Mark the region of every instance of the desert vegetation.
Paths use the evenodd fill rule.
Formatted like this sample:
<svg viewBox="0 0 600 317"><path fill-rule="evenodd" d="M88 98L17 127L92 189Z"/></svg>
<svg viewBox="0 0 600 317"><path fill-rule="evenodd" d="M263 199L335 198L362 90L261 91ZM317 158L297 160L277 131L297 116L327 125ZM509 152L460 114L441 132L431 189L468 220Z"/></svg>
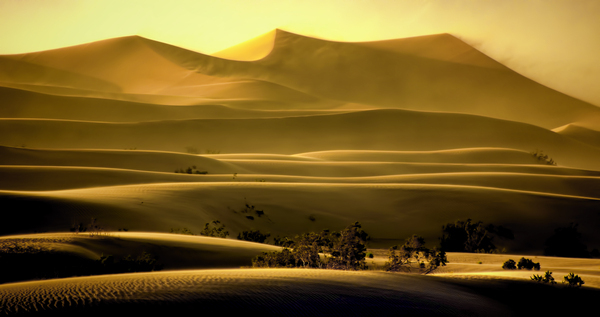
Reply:
<svg viewBox="0 0 600 317"><path fill-rule="evenodd" d="M237 237L238 240L251 241L251 242L264 243L270 237L270 233L263 233L259 230L252 229L248 230L245 230L239 233Z"/></svg>
<svg viewBox="0 0 600 317"><path fill-rule="evenodd" d="M542 151L538 149L534 150L536 151L531 152L531 155L535 157L538 161L542 162L548 165L557 165L557 163L555 161Z"/></svg>
<svg viewBox="0 0 600 317"><path fill-rule="evenodd" d="M540 270L540 264L534 262L530 259L523 257L519 260L519 262L518 263L511 259L507 260L502 266L503 269L509 269L507 270L516 269L520 269L518 270L525 269L530 270L534 269L536 270Z"/></svg>
<svg viewBox="0 0 600 317"><path fill-rule="evenodd" d="M192 166L188 167L185 169L182 168L178 169L175 170L175 173L179 173L194 174L199 174L204 175L209 173L206 171L198 171L195 165Z"/></svg>
<svg viewBox="0 0 600 317"><path fill-rule="evenodd" d="M468 252L491 253L502 253L506 250L498 249L494 243L494 238L497 237L504 239L514 239L513 231L502 226L495 226L491 224L484 226L482 221L474 222L469 218L465 221L458 220L454 223L448 223L442 227L442 235L440 238L440 248L447 252Z"/></svg>
<svg viewBox="0 0 600 317"><path fill-rule="evenodd" d="M390 248L388 255L389 260L385 265L385 271L404 272L410 272L416 269L420 272L425 274L430 273L441 266L445 266L448 262L445 251L436 248L430 249L425 247L425 240L421 236L414 235L408 239L401 247L394 246Z"/></svg>

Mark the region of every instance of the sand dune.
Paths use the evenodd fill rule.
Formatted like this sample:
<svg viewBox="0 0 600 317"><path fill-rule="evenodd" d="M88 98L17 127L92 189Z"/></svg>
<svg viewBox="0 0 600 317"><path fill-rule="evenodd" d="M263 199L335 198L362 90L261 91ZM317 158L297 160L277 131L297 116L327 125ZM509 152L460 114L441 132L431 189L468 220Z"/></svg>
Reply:
<svg viewBox="0 0 600 317"><path fill-rule="evenodd" d="M134 171L129 170L98 168L62 167L42 167L0 166L0 189L5 190L30 191L43 191L125 185L163 183L226 182L313 183L342 184L346 183L363 184L436 184L473 186L505 189L600 199L600 177L543 175L515 173L481 172L453 173L454 172L377 176L351 177L330 177L298 176L263 174L252 174L231 176L233 174L197 175ZM55 181L60 178L60 182Z"/></svg>
<svg viewBox="0 0 600 317"><path fill-rule="evenodd" d="M272 245L253 243L239 240L177 234L115 231L116 232L103 232L101 236L91 236L87 233L52 233L6 236L0 237L0 245L15 241L22 244L44 244L44 248L48 252L61 252L66 255L72 255L97 260L103 255L113 255L119 259L128 255L137 256L143 252L147 252L158 257L158 261L166 270L212 268L238 268L242 266L250 266L252 258L264 252L280 250L280 248Z"/></svg>
<svg viewBox="0 0 600 317"><path fill-rule="evenodd" d="M600 115L598 108L540 85L512 71L448 34L435 35L409 39L359 43L344 43L319 40L277 30L273 50L265 57L254 62L229 60L201 54L158 42L138 37L119 38L66 48L35 53L2 56L4 63L22 63L90 77L113 85L107 92L118 92L209 96L215 93L217 97L238 96L238 91L263 94L252 98L264 100L296 100L320 108L333 106L319 101L323 98L383 107L433 111L463 112L529 123L551 128ZM47 80L41 75L44 71L29 72L31 79L22 78L25 68L11 64L11 75L0 81L26 83L55 82L54 77ZM76 79L62 86L78 88ZM52 75L67 79L67 75Z"/></svg>
<svg viewBox="0 0 600 317"><path fill-rule="evenodd" d="M553 130L555 132L568 137L589 145L597 147L600 147L600 131L590 129L574 124L570 124Z"/></svg>
<svg viewBox="0 0 600 317"><path fill-rule="evenodd" d="M303 232L326 229L338 230L357 220L386 247L398 243L414 233L422 235L432 243L439 237L442 225L460 219L471 218L508 227L515 231L516 241L499 242L512 251L539 254L544 242L553 232L554 228L573 222L579 223L587 243L591 248L600 245L600 239L595 233L600 221L597 215L600 207L599 199L477 186L413 184L328 184L240 182L224 183L184 183L122 186L42 192L1 191L0 199L7 212L19 210L13 217L14 223L0 225L2 234L31 232L35 230L64 231L74 222L87 221L93 217L98 218L107 229L126 228L137 231L167 232L170 228L186 226L194 231L200 231L205 223L217 219L226 224L232 234L251 228L263 230L276 235L293 235ZM246 201L264 211L266 218L254 215L254 220L248 219L243 211Z"/></svg>
<svg viewBox="0 0 600 317"><path fill-rule="evenodd" d="M501 316L509 312L507 307L493 300L456 286L447 285L438 281L421 277L396 274L287 269L272 269L220 270L164 272L78 278L45 281L36 283L20 283L0 286L2 294L2 313L9 314L31 311L43 313L98 314L113 311L144 313L148 312L183 313L190 309L215 310L225 313L259 311L264 315L322 315L336 313L350 314L403 312L410 314L479 315L484 313Z"/></svg>
<svg viewBox="0 0 600 317"><path fill-rule="evenodd" d="M482 117L458 114L417 112L398 110L374 110L351 113L289 118L247 119L225 119L187 120L135 123L109 123L55 120L0 119L0 144L18 146L57 148L132 148L155 150L180 151L189 146L217 149L225 153L268 153L287 154L327 150L438 150L470 147L497 147L531 151L541 148L562 166L600 170L600 162L593 157L600 155L600 149L586 145L550 131L530 125Z"/></svg>
<svg viewBox="0 0 600 317"><path fill-rule="evenodd" d="M240 109L219 105L181 106L170 106L140 103L136 102L107 99L76 97L56 96L9 88L0 87L0 95L3 99L4 105L0 111L0 118L38 118L114 122L132 122L191 119L210 119L221 118L226 119L249 118L270 118L342 113L342 111L261 111Z"/></svg>
<svg viewBox="0 0 600 317"><path fill-rule="evenodd" d="M42 52L0 56L0 206L2 235L68 231L73 224L96 218L105 232L126 228L131 232L112 232L102 239L59 233L43 234L45 246L71 257L93 259L103 252L122 255L147 249L159 255L171 269L239 267L257 254L277 247L234 240L166 234L172 228L188 228L197 234L207 221L220 220L233 236L252 227L279 237L326 229L339 230L358 220L373 238L369 248L387 248L417 233L431 245L437 243L443 224L467 218L513 229L515 241L495 240L496 245L514 254L542 255L545 240L558 228L576 222L588 249L600 248L600 138L594 128L600 120L600 109L529 80L448 34L373 42L345 43L320 40L278 30L210 56L136 36L119 38ZM0 285L0 313L32 311L67 314L105 314L119 309L168 313L211 307L240 312L259 309L267 314L289 315L391 312L455 315L506 314L524 306L543 285L520 283L530 272L505 272L498 265L507 255L453 255L452 263L433 278L381 273L302 270L242 270L180 271L67 279ZM600 285L597 261L537 257L544 267L561 274L575 268L594 288ZM531 154L542 150L559 165L551 166ZM173 173L190 167L207 175ZM374 261L383 264L385 250L380 250ZM0 238L0 243L12 239L33 239L29 236ZM508 298L518 289L522 303ZM564 300L564 293L549 291L553 298ZM252 213L247 204L265 213ZM514 279L503 283L489 278Z"/></svg>

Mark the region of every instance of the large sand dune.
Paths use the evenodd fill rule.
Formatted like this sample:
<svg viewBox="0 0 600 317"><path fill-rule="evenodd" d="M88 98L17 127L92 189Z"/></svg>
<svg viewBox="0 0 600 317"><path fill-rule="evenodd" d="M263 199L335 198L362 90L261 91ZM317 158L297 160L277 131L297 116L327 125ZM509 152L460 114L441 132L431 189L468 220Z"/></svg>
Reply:
<svg viewBox="0 0 600 317"><path fill-rule="evenodd" d="M600 162L596 159L600 153L600 149L536 126L508 121L462 114L435 113L398 110L373 110L348 113L284 118L246 119L206 119L127 123L112 123L39 119L0 119L0 143L4 145L55 148L97 148L114 149L135 148L149 150L183 151L188 146L215 149L229 153L274 153L285 154L329 150L439 150L472 147L497 147L530 151L542 149L563 166L600 170Z"/></svg>
<svg viewBox="0 0 600 317"><path fill-rule="evenodd" d="M600 119L600 108L543 86L516 73L449 34L374 42L346 43L320 40L278 30L210 56L133 35L49 51L0 56L0 220L0 235L67 231L75 224L88 222L94 217L107 235L101 239L65 233L0 237L0 241L44 238L49 247L66 256L91 260L106 253L121 255L149 250L159 255L170 269L226 268L245 266L257 253L278 248L230 239L245 229L259 229L276 237L326 229L339 230L358 220L372 237L370 248L389 248L415 233L424 237L430 247L437 243L442 225L467 218L513 229L515 241L495 240L497 246L515 254L542 255L545 241L557 228L576 223L589 250L600 246L600 146L596 127ZM312 270L199 270L73 278L0 286L1 313L104 314L122 309L167 314L218 307L222 312L260 310L267 314L292 315L397 313L458 315L520 312L534 293L540 301L564 299L566 292L514 280L528 278L527 273L502 271L498 265L506 255L453 255L450 264L435 278L367 272L331 272ZM544 266L561 274L576 268L592 288L600 285L596 260L538 258ZM220 220L230 232L229 240L168 234L169 230L186 227L196 234L212 220ZM385 261L385 250L374 250L376 267ZM583 303L598 293L580 293L586 296L571 299ZM202 174L174 173L188 170ZM119 229L141 232L115 232Z"/></svg>

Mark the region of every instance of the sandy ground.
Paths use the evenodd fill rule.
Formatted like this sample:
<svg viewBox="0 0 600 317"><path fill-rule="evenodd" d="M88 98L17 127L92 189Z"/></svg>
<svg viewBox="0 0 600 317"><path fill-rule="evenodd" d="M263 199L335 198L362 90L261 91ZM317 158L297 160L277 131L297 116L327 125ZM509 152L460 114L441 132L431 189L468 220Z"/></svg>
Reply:
<svg viewBox="0 0 600 317"><path fill-rule="evenodd" d="M198 308L201 303L243 312L260 306L269 314L288 314L396 312L400 307L415 315L504 313L526 303L504 296L501 290L538 291L555 299L571 295L525 283L533 272L501 270L502 262L526 253L558 279L571 270L585 279L587 289L600 287L598 260L541 257L545 240L558 228L576 222L588 249L600 248L600 150L598 139L599 108L538 84L518 74L448 34L364 43L330 42L278 30L211 56L135 36L119 38L43 52L0 56L0 206L0 240L5 248L15 243L90 260L108 252L121 255L148 249L158 254L172 269L227 268L243 266L256 254L276 247L222 239L166 234L170 229L187 227L197 234L207 221L221 220L233 236L252 227L279 237L326 229L339 230L358 220L371 235L376 267L383 264L387 248L416 233L435 245L444 224L469 218L510 228L515 232L515 241L495 241L499 247L505 247L511 255L449 254L450 264L430 278L369 272L330 272L306 270L242 270L184 271L53 280L0 286L3 313L33 311L89 313L88 309L136 308L152 302L148 309ZM67 231L75 224L89 222L93 217L107 234L101 240L81 235L50 233ZM44 232L41 236L8 236ZM201 174L174 173L187 170Z"/></svg>

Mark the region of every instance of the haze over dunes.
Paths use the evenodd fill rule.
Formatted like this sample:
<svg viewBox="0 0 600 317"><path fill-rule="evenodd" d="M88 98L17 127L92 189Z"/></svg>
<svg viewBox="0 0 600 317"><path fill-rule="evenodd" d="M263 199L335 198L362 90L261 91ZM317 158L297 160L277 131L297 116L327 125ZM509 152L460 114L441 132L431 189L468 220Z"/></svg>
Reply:
<svg viewBox="0 0 600 317"><path fill-rule="evenodd" d="M358 220L372 237L371 247L387 248L416 233L435 245L443 225L468 218L511 228L516 239L497 243L515 254L542 255L545 240L559 227L576 222L589 249L600 247L600 133L592 128L600 119L600 108L551 89L522 76L451 35L443 34L374 42L331 42L278 30L211 56L136 36L118 38L42 52L0 56L0 202L5 221L0 222L0 235L68 231L73 225L95 219L112 235L101 241L57 232L48 235L70 241L51 244L67 253L84 258L150 247L172 269L226 268L242 266L260 252L279 248L230 240L166 235L170 230L184 227L197 234L207 222L219 219L234 236L251 228L283 237L325 229L338 230ZM274 270L186 271L45 281L35 290L27 283L1 286L4 312L13 313L20 309L50 310L81 293L83 300L70 305L96 305L89 292L98 286L109 305L128 305L138 300L174 303L230 299L231 295L251 299L244 308L262 303L277 310L280 304L269 302L273 293L295 289L290 297L348 287L347 302L359 297L368 305L375 296L372 291L386 299L372 305L389 310L407 304L389 294L412 294L409 303L420 302L427 313L478 314L495 306L499 315L506 307L468 289L455 292L455 286L414 277L418 285L408 283L413 277L364 273ZM134 285L132 291L113 301L113 289L123 290L124 285ZM431 286L441 291L419 302L421 292ZM46 291L65 295L57 303L44 297ZM246 214L250 204L263 214ZM464 301L487 303L461 307ZM214 292L189 285L209 285ZM312 299L315 304L326 306L331 302ZM33 239L27 235L0 239ZM43 298L43 306L31 308ZM136 232L117 233L120 228Z"/></svg>

